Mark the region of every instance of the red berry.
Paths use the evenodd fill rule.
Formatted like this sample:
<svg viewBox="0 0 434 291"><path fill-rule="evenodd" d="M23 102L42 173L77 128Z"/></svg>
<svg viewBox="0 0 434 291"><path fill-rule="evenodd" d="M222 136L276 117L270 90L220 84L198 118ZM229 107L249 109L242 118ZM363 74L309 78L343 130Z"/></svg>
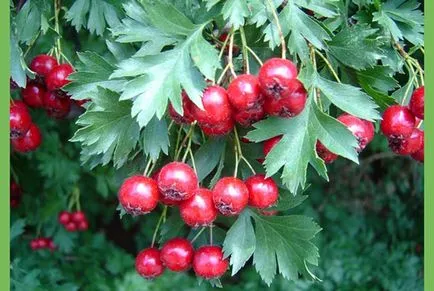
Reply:
<svg viewBox="0 0 434 291"><path fill-rule="evenodd" d="M22 192L21 188L16 182L12 180L10 183L10 206L13 207L17 207L21 201L22 196Z"/></svg>
<svg viewBox="0 0 434 291"><path fill-rule="evenodd" d="M57 248L57 247L54 243L52 239L49 239L48 248L52 251L56 250Z"/></svg>
<svg viewBox="0 0 434 291"><path fill-rule="evenodd" d="M215 207L225 216L237 215L247 206L249 199L249 192L246 186L243 181L237 178L233 177L224 177L218 181L214 187L213 192L213 199Z"/></svg>
<svg viewBox="0 0 434 291"><path fill-rule="evenodd" d="M231 117L232 111L230 103L225 89L219 86L211 86L206 88L203 94L202 101L204 110L202 110L194 104L192 106L192 113L196 120L200 123L212 124L219 123L229 120Z"/></svg>
<svg viewBox="0 0 434 291"><path fill-rule="evenodd" d="M175 272L179 272L188 270L191 266L193 258L194 252L193 246L187 239L181 238L173 238L165 243L161 250L160 257L162 262L164 266L171 270Z"/></svg>
<svg viewBox="0 0 434 291"><path fill-rule="evenodd" d="M221 277L226 271L228 269L229 263L228 259L223 259L223 252L221 247L215 246L201 246L195 253L193 261L193 268L196 275L202 277L206 279L213 279Z"/></svg>
<svg viewBox="0 0 434 291"><path fill-rule="evenodd" d="M202 188L198 188L194 193L193 197L187 200L182 202L179 207L181 217L185 223L191 227L196 228L200 226L207 226L211 224L217 217L217 211L214 205L212 195L212 191Z"/></svg>
<svg viewBox="0 0 434 291"><path fill-rule="evenodd" d="M388 107L383 114L383 119L381 123L381 129L384 135L388 137L399 138L404 138L410 136L415 126L415 117L408 108L403 106L397 105L393 105Z"/></svg>
<svg viewBox="0 0 434 291"><path fill-rule="evenodd" d="M172 119L173 120L178 124L189 124L193 122L194 118L192 114L192 108L193 104L186 93L183 90L182 95L182 100L183 114L182 116L178 113L175 110L172 105L173 104L169 104L169 114Z"/></svg>
<svg viewBox="0 0 434 291"><path fill-rule="evenodd" d="M277 136L275 137L274 137L265 141L263 145L263 152L264 156L267 156L268 154L279 141L281 140L282 136Z"/></svg>
<svg viewBox="0 0 434 291"><path fill-rule="evenodd" d="M198 179L196 174L192 168L185 163L179 162L171 162L163 167L160 171L158 178L158 188L163 196L168 199L176 201L185 200L191 197L196 189L198 188Z"/></svg>
<svg viewBox="0 0 434 291"><path fill-rule="evenodd" d="M49 244L49 240L46 238L39 238L38 240L38 244L39 248L43 249L44 248L48 248Z"/></svg>
<svg viewBox="0 0 434 291"><path fill-rule="evenodd" d="M274 216L278 214L278 211L276 210L267 210L261 209L259 212L264 216Z"/></svg>
<svg viewBox="0 0 434 291"><path fill-rule="evenodd" d="M52 69L50 73L47 75L45 80L47 88L49 91L53 91L61 88L70 82L67 78L74 70L72 66L68 64L61 64Z"/></svg>
<svg viewBox="0 0 434 291"><path fill-rule="evenodd" d="M389 146L394 153L401 155L410 155L415 153L421 149L423 145L424 141L423 140L423 134L424 132L416 128L415 128L410 136L405 138L394 137L390 137L389 140Z"/></svg>
<svg viewBox="0 0 434 291"><path fill-rule="evenodd" d="M30 128L32 123L32 119L26 105L22 101L14 100L10 105L10 117L9 115L10 123L10 138L15 139L23 137L27 133Z"/></svg>
<svg viewBox="0 0 434 291"><path fill-rule="evenodd" d="M64 225L65 229L69 232L73 232L77 231L77 224L71 221L71 222L68 223Z"/></svg>
<svg viewBox="0 0 434 291"><path fill-rule="evenodd" d="M66 211L61 211L63 212L60 212L58 216L58 220L60 224L65 225L70 222L71 222L72 218L72 216L70 212Z"/></svg>
<svg viewBox="0 0 434 291"><path fill-rule="evenodd" d="M86 220L86 216L84 212L82 211L75 211L77 212L73 212L72 215L71 220L76 223L81 223L79 222L84 221Z"/></svg>
<svg viewBox="0 0 434 291"><path fill-rule="evenodd" d="M222 136L227 134L231 132L234 126L234 122L231 118L227 120L222 122L216 123L203 123L199 124L200 127L204 133L208 136Z"/></svg>
<svg viewBox="0 0 434 291"><path fill-rule="evenodd" d="M254 123L263 119L265 115L264 109L262 105L261 104L257 104L256 106L243 111L239 111L235 113L234 118L237 123L244 127L248 127L252 125Z"/></svg>
<svg viewBox="0 0 434 291"><path fill-rule="evenodd" d="M266 113L273 116L279 116L284 118L288 118L293 117L297 115L303 111L307 98L307 93L302 83L296 79L294 79L287 82L286 90L280 93L279 99L269 97L265 98L264 108Z"/></svg>
<svg viewBox="0 0 434 291"><path fill-rule="evenodd" d="M77 223L77 229L80 231L86 231L88 229L89 225L87 219L86 219L84 220L83 220Z"/></svg>
<svg viewBox="0 0 434 291"><path fill-rule="evenodd" d="M360 119L359 118L349 114L341 114L337 119L342 123L347 126L347 127L353 134L357 138L359 146L358 145L357 151L360 152L366 147L369 142L371 142L374 136L374 127L372 123L368 121Z"/></svg>
<svg viewBox="0 0 434 291"><path fill-rule="evenodd" d="M146 177L137 175L128 178L124 181L120 188L118 196L120 202L126 212L132 215L140 215L148 213L154 209L157 205L159 200L159 195L157 183L153 179Z"/></svg>
<svg viewBox="0 0 434 291"><path fill-rule="evenodd" d="M245 182L249 192L249 204L250 206L262 209L267 208L273 206L276 202L278 198L279 193L278 192L278 188L275 182L270 178L265 178L265 175L261 174L257 174L248 178Z"/></svg>
<svg viewBox="0 0 434 291"><path fill-rule="evenodd" d="M35 82L29 82L26 87L22 89L22 96L24 101L27 105L31 107L38 108L43 106L43 96L45 93L45 89L39 84Z"/></svg>
<svg viewBox="0 0 434 291"><path fill-rule="evenodd" d="M30 242L30 246L32 250L36 250L39 249L39 239L32 239Z"/></svg>
<svg viewBox="0 0 434 291"><path fill-rule="evenodd" d="M135 267L138 274L147 279L152 279L161 275L164 271L164 267L162 262L160 258L160 251L157 249L152 247L143 250L137 255L135 263Z"/></svg>
<svg viewBox="0 0 434 291"><path fill-rule="evenodd" d="M409 103L409 108L412 113L417 117L421 119L424 119L424 86L418 88L414 91Z"/></svg>
<svg viewBox="0 0 434 291"><path fill-rule="evenodd" d="M413 159L422 163L424 163L424 131L422 134L422 141L421 148L416 152L411 155L411 156Z"/></svg>
<svg viewBox="0 0 434 291"><path fill-rule="evenodd" d="M48 116L56 118L61 119L67 116L70 110L71 106L71 101L69 97L62 97L55 91L47 91L43 96L43 100L44 106Z"/></svg>
<svg viewBox="0 0 434 291"><path fill-rule="evenodd" d="M23 137L16 139L12 140L12 145L14 149L15 150L19 152L27 152L36 150L40 145L42 140L41 132L40 131L38 127L34 124L32 124L27 132Z"/></svg>
<svg viewBox="0 0 434 291"><path fill-rule="evenodd" d="M37 74L41 76L47 76L54 68L58 66L58 62L57 61L54 57L42 54L37 56L31 61L30 68L33 71Z"/></svg>
<svg viewBox="0 0 434 291"><path fill-rule="evenodd" d="M290 61L286 59L276 58L271 58L265 62L262 66L259 71L258 78L260 87L263 94L267 97L271 99L279 99L288 94L292 87L293 80L297 78L298 73L295 64Z"/></svg>
<svg viewBox="0 0 434 291"><path fill-rule="evenodd" d="M238 76L232 81L228 87L227 92L229 100L231 104L236 110L240 111L244 111L253 107L257 107L258 104L262 104L263 100L260 90L259 83L257 77L249 74L244 74Z"/></svg>
<svg viewBox="0 0 434 291"><path fill-rule="evenodd" d="M335 154L330 151L319 141L317 141L316 146L316 151L319 157L326 163L331 163L335 161L338 157L339 156Z"/></svg>

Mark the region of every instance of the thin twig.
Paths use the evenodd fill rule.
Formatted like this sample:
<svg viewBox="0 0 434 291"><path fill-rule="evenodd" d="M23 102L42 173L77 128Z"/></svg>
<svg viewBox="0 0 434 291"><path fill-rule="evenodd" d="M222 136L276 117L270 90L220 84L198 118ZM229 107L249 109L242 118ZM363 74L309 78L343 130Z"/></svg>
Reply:
<svg viewBox="0 0 434 291"><path fill-rule="evenodd" d="M279 19L277 13L271 0L267 0L268 4L270 7L271 12L275 20L279 35L281 42L282 49L282 53L281 55L284 60L286 57L286 43L284 37Z"/></svg>

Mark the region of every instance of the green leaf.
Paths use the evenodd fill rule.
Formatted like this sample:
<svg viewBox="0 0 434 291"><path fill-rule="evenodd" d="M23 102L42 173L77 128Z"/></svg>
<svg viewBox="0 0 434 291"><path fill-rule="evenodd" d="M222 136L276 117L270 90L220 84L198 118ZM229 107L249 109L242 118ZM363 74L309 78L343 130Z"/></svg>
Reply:
<svg viewBox="0 0 434 291"><path fill-rule="evenodd" d="M227 20L229 25L234 27L234 29L238 29L241 26L243 26L245 21L244 18L250 15L250 12L246 0L227 0L224 5L222 9L222 13L225 20Z"/></svg>
<svg viewBox="0 0 434 291"><path fill-rule="evenodd" d="M162 243L166 242L168 240L181 235L185 235L187 229L184 223L179 214L179 211L175 210L170 212L171 213L164 223L161 228L159 242Z"/></svg>
<svg viewBox="0 0 434 291"><path fill-rule="evenodd" d="M225 149L226 140L223 136L223 138L211 138L205 143L195 152L194 156L195 164L198 175L199 182L201 181L209 175L217 166ZM191 165L191 160L189 162Z"/></svg>
<svg viewBox="0 0 434 291"><path fill-rule="evenodd" d="M161 151L165 154L168 155L169 140L167 124L165 119L158 120L155 116L148 124L144 129L143 140L143 149L146 154L149 154L152 160L155 161L157 160L159 156Z"/></svg>
<svg viewBox="0 0 434 291"><path fill-rule="evenodd" d="M288 191L280 188L279 191L279 199L277 205L273 207L267 209L267 210L271 210L284 211L294 208L302 204L308 197L307 195L302 195L301 193L297 193L297 195L293 195Z"/></svg>
<svg viewBox="0 0 434 291"><path fill-rule="evenodd" d="M376 36L377 29L373 29L366 25L353 25L355 26L346 27L333 37L333 39L328 43L331 54L344 64L358 70L374 66L383 56L381 47L385 41Z"/></svg>
<svg viewBox="0 0 434 291"><path fill-rule="evenodd" d="M371 87L380 91L387 92L397 88L399 84L397 80L393 78L394 73L392 69L386 66L375 66L375 67L360 71L357 72L358 81L362 80L370 85Z"/></svg>
<svg viewBox="0 0 434 291"><path fill-rule="evenodd" d="M397 104L394 98L391 97L371 87L370 83L363 79L359 79L359 83L363 89L364 90L366 91L368 95L372 97L380 108L381 110L385 110L388 107L394 104Z"/></svg>
<svg viewBox="0 0 434 291"><path fill-rule="evenodd" d="M18 43L16 36L12 31L10 35L10 66L11 66L10 70L12 80L16 82L19 87L24 88L26 85L26 74L25 69L26 71L27 66L23 57L23 53L21 48Z"/></svg>
<svg viewBox="0 0 434 291"><path fill-rule="evenodd" d="M77 122L81 127L70 140L76 142L80 142L84 148L84 161L89 160L89 156L103 155L100 164L106 164L112 159L115 167L120 167L128 160L128 156L132 150L136 147L139 135L139 126L131 117L131 103L127 101L118 102L119 94L107 90L99 88L96 95L92 99L93 103L84 114L80 116Z"/></svg>
<svg viewBox="0 0 434 291"><path fill-rule="evenodd" d="M11 225L10 232L10 241L14 240L16 238L21 235L24 231L24 230L26 223L25 219L18 219L14 221L15 222Z"/></svg>
<svg viewBox="0 0 434 291"><path fill-rule="evenodd" d="M41 28L41 23L42 15L46 13L49 15L50 11L50 7L46 1L36 0L30 0L26 1L16 16L16 28L17 38L19 42L23 42L29 44L39 31Z"/></svg>
<svg viewBox="0 0 434 291"><path fill-rule="evenodd" d="M203 38L201 32L203 30L198 30L193 38L191 42L191 57L194 63L205 77L213 81L215 80L215 76L216 70L222 68L219 60L218 53L214 46L213 46Z"/></svg>

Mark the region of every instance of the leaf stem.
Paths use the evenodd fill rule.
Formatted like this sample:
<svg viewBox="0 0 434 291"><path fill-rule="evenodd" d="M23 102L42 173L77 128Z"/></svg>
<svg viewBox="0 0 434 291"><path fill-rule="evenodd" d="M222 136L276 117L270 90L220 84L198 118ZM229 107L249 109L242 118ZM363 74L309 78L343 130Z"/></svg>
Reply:
<svg viewBox="0 0 434 291"><path fill-rule="evenodd" d="M202 229L195 235L191 241L192 245L194 242L195 241L196 241L204 231L206 228L207 227L202 227Z"/></svg>
<svg viewBox="0 0 434 291"><path fill-rule="evenodd" d="M196 168L194 156L192 151L191 148L190 148L188 152L190 156L192 162L192 166L196 174L197 174L197 170Z"/></svg>
<svg viewBox="0 0 434 291"><path fill-rule="evenodd" d="M241 25L240 29L241 41L242 42L243 56L245 64L246 73L249 74L250 74L250 70L248 56L247 43L245 34L244 29Z"/></svg>
<svg viewBox="0 0 434 291"><path fill-rule="evenodd" d="M230 67L230 64L228 63L223 70L218 79L217 82L218 86L220 84L226 73Z"/></svg>
<svg viewBox="0 0 434 291"><path fill-rule="evenodd" d="M319 90L318 89L314 87L315 88L312 88L314 96L314 99L316 103L319 107L321 111L324 111L323 108L322 102L320 96ZM317 67L316 56L315 48L309 43L310 53L311 60L315 71L317 71Z"/></svg>
<svg viewBox="0 0 434 291"><path fill-rule="evenodd" d="M258 63L262 66L263 64L262 60L261 60L255 52L248 46L246 46L247 50L251 53Z"/></svg>
<svg viewBox="0 0 434 291"><path fill-rule="evenodd" d="M233 62L233 51L234 33L234 29L232 26L231 31L230 38L228 58L228 62L231 73L235 79L236 75L237 76L234 69Z"/></svg>
<svg viewBox="0 0 434 291"><path fill-rule="evenodd" d="M57 60L60 61L60 57L62 50L61 51L60 32L59 18L59 14L61 7L60 0L54 0L54 10L55 26L55 30L58 35L57 34L56 42L56 46L55 51Z"/></svg>
<svg viewBox="0 0 434 291"><path fill-rule="evenodd" d="M146 165L145 169L143 173L143 176L147 177L149 174L150 167L152 163L152 159L150 157Z"/></svg>
<svg viewBox="0 0 434 291"><path fill-rule="evenodd" d="M275 20L278 31L279 37L281 42L282 50L282 51L281 55L284 60L286 57L286 44L284 36L282 30L280 22L276 11L272 1L271 0L267 0L267 2L270 7L271 12Z"/></svg>
<svg viewBox="0 0 434 291"><path fill-rule="evenodd" d="M318 54L323 60L326 64L329 69L338 83L341 83L340 78L339 79L338 75L327 58L322 54L319 50L315 49L316 54Z"/></svg>
<svg viewBox="0 0 434 291"><path fill-rule="evenodd" d="M163 210L158 221L155 229L153 235L152 240L151 247L154 247L155 242L158 231L162 222L166 215L168 206L164 206Z"/></svg>
<svg viewBox="0 0 434 291"><path fill-rule="evenodd" d="M213 243L213 229L214 225L212 224L211 223L209 227L210 229L210 244L212 247Z"/></svg>

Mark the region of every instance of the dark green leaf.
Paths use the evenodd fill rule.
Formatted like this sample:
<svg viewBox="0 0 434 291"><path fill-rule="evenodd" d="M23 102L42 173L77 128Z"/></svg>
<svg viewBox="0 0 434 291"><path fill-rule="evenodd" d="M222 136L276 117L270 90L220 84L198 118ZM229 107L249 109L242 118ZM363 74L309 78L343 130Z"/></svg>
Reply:
<svg viewBox="0 0 434 291"><path fill-rule="evenodd" d="M169 141L167 124L165 119L158 120L155 116L148 124L144 129L143 142L143 149L146 154L149 154L152 160L155 161L157 160L159 156L161 151L167 155L168 153Z"/></svg>
<svg viewBox="0 0 434 291"><path fill-rule="evenodd" d="M194 154L195 164L198 176L199 181L201 181L209 175L217 166L225 149L226 142L226 138L210 138L207 142L202 145ZM191 165L191 160L189 162Z"/></svg>

